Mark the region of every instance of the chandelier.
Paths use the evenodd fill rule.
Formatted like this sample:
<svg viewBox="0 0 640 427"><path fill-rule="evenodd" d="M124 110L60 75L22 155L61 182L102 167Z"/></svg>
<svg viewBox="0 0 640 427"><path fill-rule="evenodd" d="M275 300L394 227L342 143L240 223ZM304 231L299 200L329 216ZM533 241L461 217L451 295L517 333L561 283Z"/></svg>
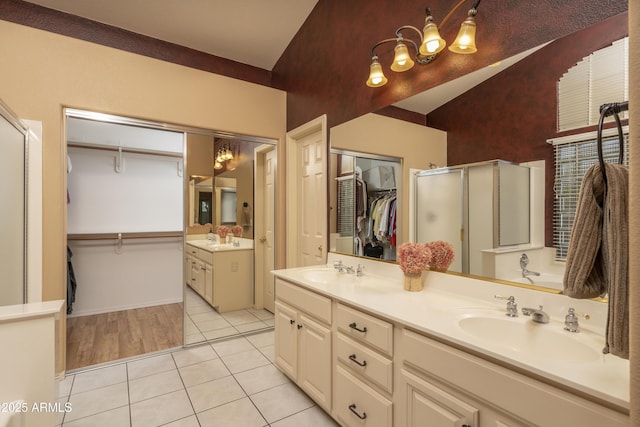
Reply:
<svg viewBox="0 0 640 427"><path fill-rule="evenodd" d="M424 27L422 31L411 25L400 26L396 31L396 37L383 40L375 44L371 50L372 59L369 77L366 83L368 87L380 87L386 84L388 80L383 72L381 64L375 50L378 46L389 43L396 43L394 50L394 60L390 67L393 72L403 72L409 70L417 63L423 65L432 62L445 47L447 42L440 36L438 27L434 21L429 7L427 7ZM476 0L462 24L455 40L449 47L450 51L460 54L472 54L477 52L475 41L476 26L475 17L481 0ZM449 12L441 22L441 28L453 13L468 0L461 0ZM418 41L403 36L402 31L409 30L416 33ZM414 49L409 49L409 45Z"/></svg>

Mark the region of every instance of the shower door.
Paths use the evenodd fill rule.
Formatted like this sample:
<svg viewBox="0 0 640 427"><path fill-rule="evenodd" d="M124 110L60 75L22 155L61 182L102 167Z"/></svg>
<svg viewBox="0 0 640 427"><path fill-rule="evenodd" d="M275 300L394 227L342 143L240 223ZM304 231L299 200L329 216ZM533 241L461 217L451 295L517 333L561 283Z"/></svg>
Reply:
<svg viewBox="0 0 640 427"><path fill-rule="evenodd" d="M27 129L17 117L0 100L0 198L1 202L0 206L0 271L3 275L0 284L0 306L26 303L26 163Z"/></svg>
<svg viewBox="0 0 640 427"><path fill-rule="evenodd" d="M436 240L443 240L452 244L456 255L454 261L448 271L463 272L468 271L468 266L463 265L463 261L468 258L463 255L464 225L465 221L464 214L464 169L446 169L438 172L428 171L416 175L415 186L415 198L416 202L415 209L415 241L424 243Z"/></svg>

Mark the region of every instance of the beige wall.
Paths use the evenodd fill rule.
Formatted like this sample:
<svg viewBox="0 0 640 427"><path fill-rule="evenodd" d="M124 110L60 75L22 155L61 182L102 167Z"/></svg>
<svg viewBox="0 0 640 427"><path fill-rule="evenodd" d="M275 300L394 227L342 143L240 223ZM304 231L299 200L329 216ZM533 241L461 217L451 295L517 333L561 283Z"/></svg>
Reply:
<svg viewBox="0 0 640 427"><path fill-rule="evenodd" d="M355 151L365 153L383 155L402 158L402 179L399 188L401 219L397 226L399 239L399 243L409 240L409 187L410 169L427 169L430 162L445 167L447 159L446 132L376 114L368 114L332 128L330 132L330 142L331 148Z"/></svg>
<svg viewBox="0 0 640 427"><path fill-rule="evenodd" d="M65 149L63 123L63 107L70 107L177 124L272 138L283 141L286 129L286 92L229 78L22 26L0 20L0 97L19 117L43 122L43 218L43 300L64 299L66 271L65 241L66 237ZM284 241L277 242L279 260L284 260ZM284 183L284 167L278 167L280 183ZM278 154L280 164L284 166L284 148ZM284 213L284 198L278 200L278 209ZM280 214L277 225L284 230L284 217Z"/></svg>

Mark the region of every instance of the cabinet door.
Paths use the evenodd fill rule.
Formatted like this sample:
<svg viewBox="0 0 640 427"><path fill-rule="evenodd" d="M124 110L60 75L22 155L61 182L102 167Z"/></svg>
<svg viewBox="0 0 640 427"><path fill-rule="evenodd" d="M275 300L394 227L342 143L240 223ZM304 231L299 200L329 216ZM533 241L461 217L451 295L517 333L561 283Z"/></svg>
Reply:
<svg viewBox="0 0 640 427"><path fill-rule="evenodd" d="M401 374L401 384L399 392L399 415L405 419L399 423L408 427L428 426L449 427L460 427L465 426L474 427L478 426L479 410L421 377L402 369Z"/></svg>
<svg viewBox="0 0 640 427"><path fill-rule="evenodd" d="M197 291L204 299L205 295L205 271L206 273L205 263L202 261L198 260L197 265L197 279L196 281Z"/></svg>
<svg viewBox="0 0 640 427"><path fill-rule="evenodd" d="M214 301L213 274L213 265L206 263L204 265L205 269L204 274L204 297L207 302L213 306L215 306Z"/></svg>
<svg viewBox="0 0 640 427"><path fill-rule="evenodd" d="M193 258L191 255L187 254L185 257L184 271L185 277L185 283L190 286L192 286L192 281L191 283L192 275L192 266Z"/></svg>
<svg viewBox="0 0 640 427"><path fill-rule="evenodd" d="M322 407L329 412L331 407L331 379L332 375L331 366L331 331L302 313L300 312L298 330L299 334L298 357L298 385L308 394Z"/></svg>
<svg viewBox="0 0 640 427"><path fill-rule="evenodd" d="M277 300L275 306L275 357L276 365L286 374L296 381L297 375L297 339L298 335L297 328L297 314L295 310Z"/></svg>
<svg viewBox="0 0 640 427"><path fill-rule="evenodd" d="M198 275L199 269L198 262L196 258L192 256L191 259L191 264L190 269L191 271L189 276L190 278L190 285L193 290L197 292L198 292Z"/></svg>

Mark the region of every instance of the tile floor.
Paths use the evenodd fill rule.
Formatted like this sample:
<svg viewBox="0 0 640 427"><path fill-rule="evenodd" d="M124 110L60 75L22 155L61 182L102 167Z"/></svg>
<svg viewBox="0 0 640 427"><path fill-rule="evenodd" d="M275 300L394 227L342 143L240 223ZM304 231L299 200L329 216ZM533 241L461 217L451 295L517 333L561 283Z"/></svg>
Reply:
<svg viewBox="0 0 640 427"><path fill-rule="evenodd" d="M214 340L244 333L273 328L274 324L274 318L273 314L265 310L248 309L222 313L217 312L188 286L185 296L185 343L191 344L209 340Z"/></svg>
<svg viewBox="0 0 640 427"><path fill-rule="evenodd" d="M237 427L270 426L277 427L334 426L338 425L273 365L274 334L273 330L149 356L144 356L108 366L78 371L58 383L58 399L61 404L69 402L73 410L58 417L58 426L152 427L157 426L189 427L194 426Z"/></svg>

